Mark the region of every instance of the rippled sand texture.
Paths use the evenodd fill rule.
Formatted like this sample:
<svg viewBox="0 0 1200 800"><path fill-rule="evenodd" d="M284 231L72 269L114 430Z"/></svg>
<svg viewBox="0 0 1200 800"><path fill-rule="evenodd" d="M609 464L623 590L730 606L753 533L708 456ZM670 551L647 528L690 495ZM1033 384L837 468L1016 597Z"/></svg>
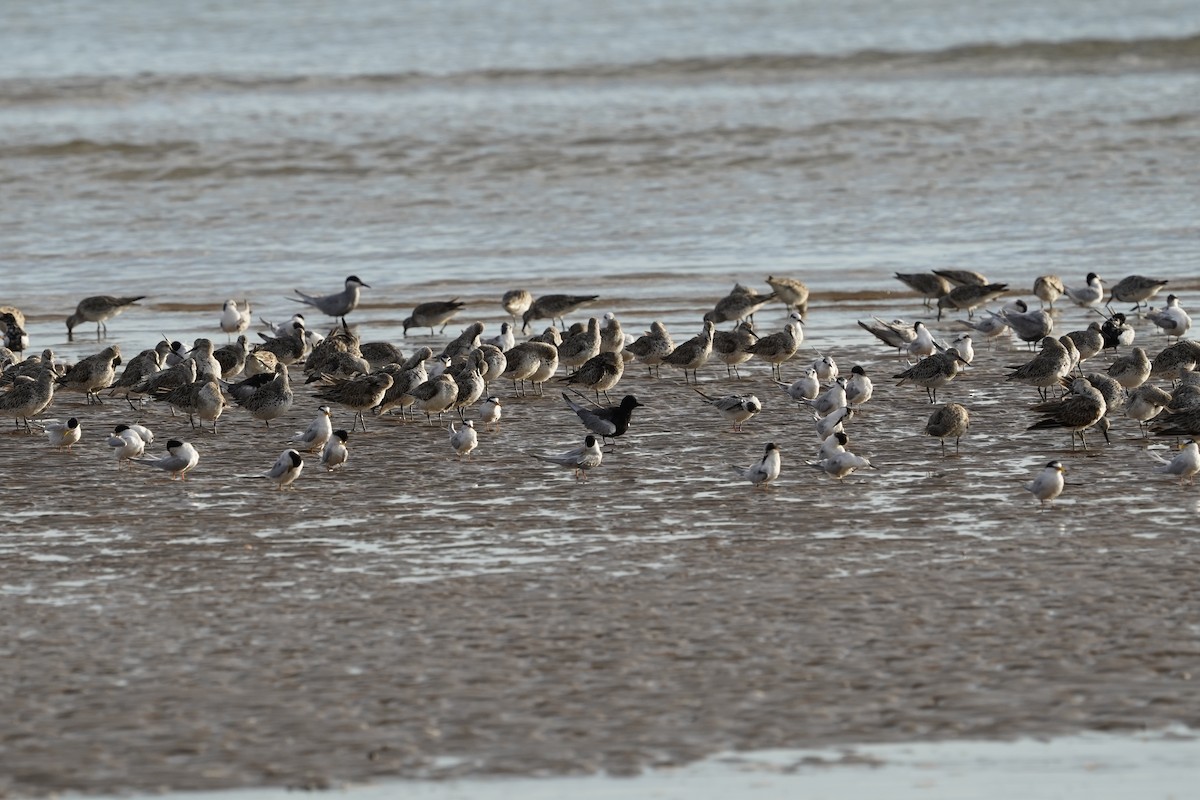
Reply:
<svg viewBox="0 0 1200 800"><path fill-rule="evenodd" d="M974 420L959 457L941 458L938 442L920 434L931 409L922 390L887 381L904 363L866 340L834 351L844 372L859 362L876 378L876 397L849 426L852 447L881 467L838 483L802 465L818 445L810 418L770 382L766 364L749 364L741 381L727 380L720 364L700 370L706 392L757 392L766 409L738 435L668 369L659 381L633 366L618 388L642 399L633 428L586 484L525 454L574 447L584 432L557 394L516 398L508 387L502 432L483 435L474 460L456 461L443 428L374 417L351 441L351 462L341 474L323 474L310 458L293 493L242 476L262 473L319 405L300 383L291 415L268 431L239 409L226 412L217 435L194 434L156 405L143 414L159 441L184 434L201 450L201 464L185 484L148 471L118 472L102 436L131 413L120 401L93 410L62 394L53 414L81 418L85 436L73 453L52 452L43 438L5 432L0 636L6 721L0 734L0 789L19 795L255 785L324 786L343 780L473 774L623 773L695 759L718 750L1141 728L1175 722L1197 726L1195 603L1197 490L1157 474L1133 423L1117 418L1111 444L1071 453L1067 433L1025 432L1036 390L997 380L1028 355L1003 342L940 394L969 406ZM1041 512L1020 486L1051 457L1067 463L1069 486L1052 510ZM773 492L754 491L728 468L757 459L766 440L780 443L785 470ZM861 312L816 305L813 317ZM1138 335L1156 352L1164 342L1143 327Z"/></svg>

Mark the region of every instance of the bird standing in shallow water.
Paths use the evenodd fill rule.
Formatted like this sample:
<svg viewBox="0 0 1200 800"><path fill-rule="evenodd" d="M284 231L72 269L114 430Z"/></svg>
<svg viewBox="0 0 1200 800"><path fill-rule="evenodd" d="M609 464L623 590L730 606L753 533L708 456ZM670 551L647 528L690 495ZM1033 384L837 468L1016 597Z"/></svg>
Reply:
<svg viewBox="0 0 1200 800"><path fill-rule="evenodd" d="M748 480L757 488L767 489L772 481L778 478L781 471L781 456L779 447L773 442L766 444L762 459L746 468L731 465L733 470L743 478Z"/></svg>
<svg viewBox="0 0 1200 800"><path fill-rule="evenodd" d="M1053 500L1061 494L1065 485L1064 476L1066 469L1059 461L1055 460L1048 463L1042 471L1030 482L1024 485L1025 490L1033 494L1040 502L1040 507L1044 508L1048 502L1052 504Z"/></svg>

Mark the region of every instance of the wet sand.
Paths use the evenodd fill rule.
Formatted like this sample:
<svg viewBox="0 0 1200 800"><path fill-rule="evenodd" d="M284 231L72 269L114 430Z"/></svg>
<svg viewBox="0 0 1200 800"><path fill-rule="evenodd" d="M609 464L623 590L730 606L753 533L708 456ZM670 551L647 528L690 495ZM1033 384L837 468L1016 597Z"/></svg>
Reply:
<svg viewBox="0 0 1200 800"><path fill-rule="evenodd" d="M80 417L85 436L73 453L51 452L43 437L3 433L1 682L7 721L0 736L0 790L12 796L264 786L313 787L397 778L614 774L685 764L721 751L966 738L1001 738L1200 725L1196 637L1197 491L1158 473L1134 422L1117 418L1109 446L1095 433L1088 452L1068 450L1069 433L1027 432L1036 390L999 380L1026 352L1004 342L938 395L968 405L973 424L958 457L942 458L937 441L920 434L931 409L923 390L885 379L903 365L882 346L849 343L834 350L844 373L861 363L876 380L876 396L849 426L852 448L881 467L838 483L802 465L818 446L811 419L770 382L766 365L751 365L736 382L715 362L700 372L706 392L755 391L766 408L738 435L668 369L659 381L633 365L618 388L643 400L630 432L586 484L525 454L577 445L584 431L550 386L545 397L515 397L506 386L503 430L484 435L472 461L455 460L443 428L384 417L352 437L349 468L326 475L310 459L293 493L242 476L263 473L319 405L298 380L294 409L268 431L237 409L225 413L216 434L195 434L156 404L142 412L161 452L168 437L186 434L202 454L191 479L174 484L147 470L120 473L102 438L132 412L118 400L87 409L79 396L60 394L51 415ZM755 460L767 440L783 447L784 474L771 492L755 492L727 466ZM1044 513L1020 486L1053 457L1071 470L1063 497ZM1142 327L1138 336L1153 354L1166 343ZM406 350L431 340L410 336Z"/></svg>

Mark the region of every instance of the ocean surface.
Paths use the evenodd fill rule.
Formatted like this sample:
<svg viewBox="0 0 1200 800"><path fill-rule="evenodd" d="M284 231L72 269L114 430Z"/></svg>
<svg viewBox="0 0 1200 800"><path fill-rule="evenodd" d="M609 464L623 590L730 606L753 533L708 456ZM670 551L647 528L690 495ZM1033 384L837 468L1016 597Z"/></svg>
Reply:
<svg viewBox="0 0 1200 800"><path fill-rule="evenodd" d="M904 363L854 324L871 316L927 320L941 338L962 329L950 316L940 322L893 274L942 268L979 270L1029 300L1036 275L1164 278L1193 312L1199 295L1200 3L1169 0L631 2L56 2L6 2L0 27L0 304L24 311L33 354L47 347L71 361L101 348L86 322L68 343L63 320L86 295L147 296L107 326L127 358L162 339L226 341L216 324L226 298L249 299L257 317L279 321L299 309L288 294L336 292L351 273L370 285L350 319L363 338L438 349L474 318L496 333L506 289L598 295L569 322L612 310L631 334L660 319L681 342L736 281L765 292L768 274L802 279L813 289L803 350L784 378L822 350L875 376L876 396L848 428L853 448L879 465L838 483L803 466L817 448L808 413L785 398L758 361L733 380L718 363L699 371L706 392L756 391L764 410L738 435L668 368L660 380L631 365L619 387L644 401L629 435L585 484L528 457L577 445L583 430L552 387L520 398L502 382L505 422L467 463L453 458L441 427L371 416L343 473L323 474L311 457L295 491L281 497L257 480L319 405L297 368L293 409L269 428L233 407L215 434L195 432L160 404L90 406L63 391L45 416L79 416L85 438L68 454L17 428L0 437L0 610L0 712L0 793L14 796L267 786L328 787L348 781L633 773L682 767L724 751L1197 728L1194 605L1197 491L1153 470L1172 440L1146 440L1135 422L1117 415L1109 445L1089 431L1090 451L1071 451L1066 431L1028 432L1035 389L1004 381L1008 366L1030 358L1021 342L976 343L977 362L938 395L970 406L973 426L955 456L921 433L931 408L922 389L888 380ZM185 484L117 468L102 436L136 414L159 435L193 440L202 462ZM402 320L417 303L454 297L469 303L443 334L402 336ZM756 492L732 475L773 440L784 450L784 472L773 492ZM1021 486L1052 457L1071 468L1065 495L1043 513ZM1095 311L1061 304L1055 334L1087 327ZM1141 318L1136 341L1154 355L1168 342ZM788 312L774 303L755 317L760 330L777 330Z"/></svg>

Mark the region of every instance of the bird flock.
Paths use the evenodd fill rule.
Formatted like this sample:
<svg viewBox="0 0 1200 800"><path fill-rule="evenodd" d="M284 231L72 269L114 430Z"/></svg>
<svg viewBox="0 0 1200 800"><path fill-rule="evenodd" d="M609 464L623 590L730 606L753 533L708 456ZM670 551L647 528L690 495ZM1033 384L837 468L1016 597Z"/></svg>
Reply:
<svg viewBox="0 0 1200 800"><path fill-rule="evenodd" d="M681 381L694 392L698 413L716 413L732 433L744 433L769 400L792 405L817 433L812 451L797 461L839 482L855 472L883 468L849 449L855 420L875 397L875 386L862 363L843 375L832 353L801 354L810 296L803 281L768 275L766 293L738 284L696 321L698 332L677 342L663 321L652 321L641 335L626 333L614 312L567 322L599 296L507 291L498 303L508 318L491 337L482 322L472 322L439 349L422 344L407 355L395 342L367 340L347 322L369 285L351 274L340 291L322 296L297 291L287 298L331 320L315 326L300 312L285 320L264 320L253 344L250 301L227 299L213 325L230 341L220 346L204 336L189 345L166 339L125 361L119 344L112 343L70 365L60 362L49 348L24 358L30 344L19 308L0 308L4 339L0 413L14 417L14 431L45 434L52 448L69 450L80 445L89 406L125 402L136 420L116 425L104 438L120 469L142 466L183 481L201 462L201 449L184 432L219 434L219 419L232 408L244 412L268 430L302 398L319 403L309 427L294 434L271 465L257 475L281 490L295 488L308 456L329 473L347 466L351 436L389 417L445 431L448 458L472 460L484 436L500 431L506 397L563 405L587 431L578 445L558 452L525 451L532 460L568 469L580 483L588 480L631 429L635 410L655 403L616 391L627 371L644 368L648 382ZM1068 431L1070 450L1094 450L1097 430L1111 446L1110 430L1121 416L1137 424L1139 438L1176 437L1180 452L1169 460L1150 447L1147 467L1191 483L1200 471L1200 345L1187 337L1192 323L1175 293L1159 308L1148 305L1168 281L1132 275L1108 289L1094 272L1074 287L1053 274L1038 277L1024 300L1010 286L965 269L894 275L937 313L934 332L924 320L858 320L859 328L896 354L895 386L921 388L931 413L913 420L912 428L939 441L942 458L958 455L972 422L965 398L938 405L938 394L953 393L956 377L988 360L1006 370L1004 380L1035 389L1025 410L1030 431ZM108 322L144 297L85 297L65 320L69 341L82 322L96 323L96 339L108 338ZM468 304L456 299L419 303L403 321L404 336L415 330L439 338ZM785 464L777 436L751 465L728 463L729 474L764 492L777 483ZM1064 491L1066 468L1054 458L1024 488L1045 508ZM725 365L724 378L745 388L741 368L757 363L767 366L771 378L756 391L714 392L713 361ZM149 451L156 438L144 419L157 406L173 433L162 453ZM778 330L756 329L753 316L774 303L789 315ZM67 420L47 418L65 392L83 396ZM335 407L352 415L348 430L333 425ZM1081 325L1059 336L1055 329L1082 315ZM1021 342L1015 347L993 347L1002 336ZM531 324L545 320L550 326L531 335ZM1133 303L1127 314L1112 307ZM966 318L945 320L946 311Z"/></svg>

